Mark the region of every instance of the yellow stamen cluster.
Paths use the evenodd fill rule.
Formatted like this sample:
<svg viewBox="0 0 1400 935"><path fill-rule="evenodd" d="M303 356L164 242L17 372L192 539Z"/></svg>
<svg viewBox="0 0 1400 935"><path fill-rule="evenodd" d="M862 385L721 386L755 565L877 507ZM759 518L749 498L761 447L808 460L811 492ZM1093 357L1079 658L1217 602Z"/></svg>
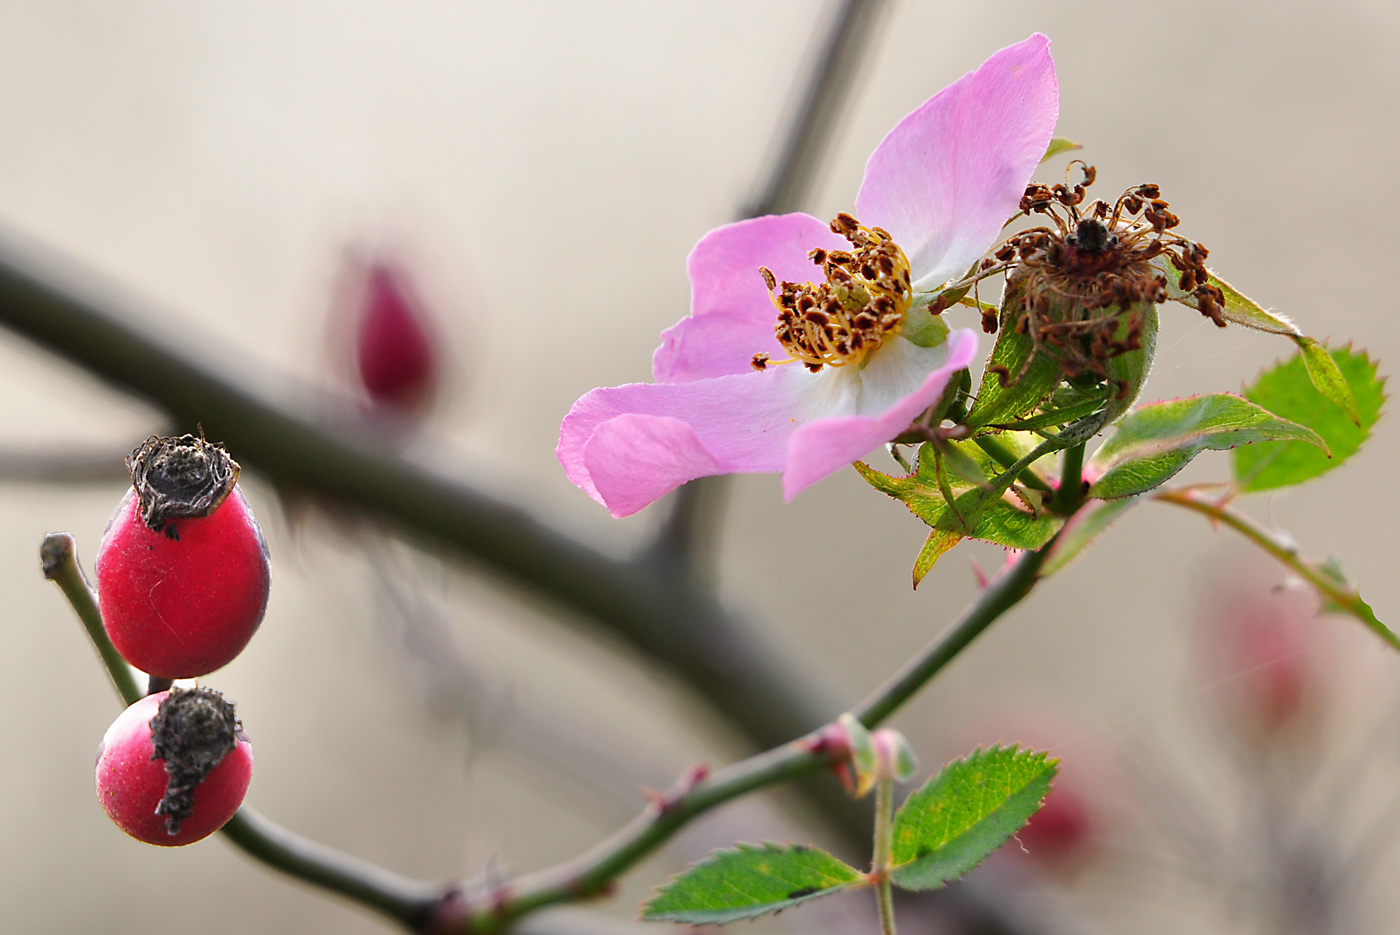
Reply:
<svg viewBox="0 0 1400 935"><path fill-rule="evenodd" d="M775 363L801 362L814 374L827 365L837 367L853 363L860 364L889 337L899 332L912 301L909 262L903 251L883 229L862 227L852 215L841 213L831 223L831 231L844 237L853 249L828 251L817 247L808 256L824 273L825 281L819 284L779 282L768 268L759 268L779 313L774 334L792 359ZM764 370L770 362L767 354L756 354L752 362L755 369Z"/></svg>

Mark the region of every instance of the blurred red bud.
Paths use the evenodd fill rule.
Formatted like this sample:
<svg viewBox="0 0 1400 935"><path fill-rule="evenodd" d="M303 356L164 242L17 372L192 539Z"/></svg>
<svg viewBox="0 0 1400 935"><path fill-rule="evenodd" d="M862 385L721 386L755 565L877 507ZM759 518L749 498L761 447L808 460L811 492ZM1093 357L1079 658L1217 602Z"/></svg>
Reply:
<svg viewBox="0 0 1400 935"><path fill-rule="evenodd" d="M1311 721L1326 690L1327 649L1325 624L1316 618L1315 599L1308 593L1272 586L1270 581L1237 569L1235 574L1223 576L1208 590L1198 632L1199 654L1206 682L1214 687L1211 694L1230 726L1260 741L1275 742Z"/></svg>
<svg viewBox="0 0 1400 935"><path fill-rule="evenodd" d="M1062 777L1054 783L1041 808L1016 835L1029 857L1050 869L1058 870L1075 864L1089 843L1093 820L1089 808L1075 787L1073 778L1067 780Z"/></svg>
<svg viewBox="0 0 1400 935"><path fill-rule="evenodd" d="M356 356L360 380L375 405L408 412L424 409L431 403L437 380L437 361L429 324L404 272L389 263L374 261L367 267L360 303Z"/></svg>

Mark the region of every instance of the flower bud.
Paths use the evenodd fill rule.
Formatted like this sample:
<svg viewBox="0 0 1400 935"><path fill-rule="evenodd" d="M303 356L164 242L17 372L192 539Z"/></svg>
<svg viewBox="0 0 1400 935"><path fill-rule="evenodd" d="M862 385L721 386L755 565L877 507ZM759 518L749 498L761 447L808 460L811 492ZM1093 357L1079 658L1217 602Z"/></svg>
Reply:
<svg viewBox="0 0 1400 935"><path fill-rule="evenodd" d="M438 365L428 322L404 272L389 263L375 260L367 269L361 298L356 348L356 360L359 379L374 405L388 409L409 412L425 409L431 402L437 382Z"/></svg>

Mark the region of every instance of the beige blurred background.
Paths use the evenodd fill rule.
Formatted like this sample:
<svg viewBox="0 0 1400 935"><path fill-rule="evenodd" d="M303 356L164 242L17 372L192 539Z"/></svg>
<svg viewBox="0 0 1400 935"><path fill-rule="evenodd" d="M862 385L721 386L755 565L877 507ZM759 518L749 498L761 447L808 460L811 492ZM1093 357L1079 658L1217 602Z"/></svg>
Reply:
<svg viewBox="0 0 1400 935"><path fill-rule="evenodd" d="M566 481L553 455L559 418L592 386L646 379L657 334L687 310L686 252L751 194L825 6L814 2L597 3L255 2L232 5L0 1L0 222L105 275L151 307L161 330L205 336L264 384L334 383L325 324L347 247L386 249L405 259L447 334L454 381L419 455L620 550L648 531L648 514L618 523ZM402 871L429 878L532 869L583 850L642 804L637 785L663 786L695 759L724 762L744 749L686 693L587 628L463 568L314 519L294 530L253 471L245 484L270 536L275 582L267 619L247 653L208 681L233 696L257 747L252 804L289 827ZM824 217L850 208L867 153L900 116L1000 47L1041 29L1054 39L1062 96L1059 133L1084 142L1103 194L1155 180L1223 276L1319 336L1353 340L1389 363L1400 357L1394 290L1394 184L1400 147L1400 6L1385 1L947 4L903 0L889 10L809 209ZM380 920L267 873L216 838L177 852L136 845L106 821L92 795L92 751L118 707L66 603L38 573L35 549L46 530L72 530L88 566L121 483L72 487L0 483L0 751L0 930L133 933L184 923L215 933L385 932ZM1145 745L1229 811L1242 793L1212 766L1223 740L1203 726L1189 634L1202 580L1246 551L1195 517L1148 505L1129 515L1094 551L997 626L898 718L928 765L1024 720L1068 762L1132 761ZM924 527L846 471L784 506L774 476L735 482L721 556L724 593L771 624L779 642L854 702L940 629L975 591L968 555L993 568L1001 552L977 545L950 554L915 594L907 576ZM1400 622L1392 501L1400 444L1389 419L1355 462L1298 490L1251 501L1250 511L1295 537L1310 557L1337 556L1384 620ZM1229 894L1153 863L1160 840L1122 816L1104 827L1103 854L1068 886L1074 912L1102 930L1162 933L1260 930ZM27 451L72 441L123 450L160 425L157 415L8 334L0 334L0 446ZM1177 309L1164 313L1162 349L1146 398L1235 389L1288 345ZM375 568L446 628L481 675L454 698L426 697L423 676L389 647ZM1315 624L1346 662L1353 725L1393 765L1396 660L1346 619ZM604 911L627 919L648 889L708 847L734 838L809 834L762 801L727 809L631 874ZM1356 931L1387 931L1399 867L1385 850ZM1123 776L1102 782L1118 813L1153 808L1151 790ZM1360 824L1389 800L1383 776L1348 820ZM1226 457L1206 454L1189 477L1225 476ZM864 585L833 587L829 567Z"/></svg>

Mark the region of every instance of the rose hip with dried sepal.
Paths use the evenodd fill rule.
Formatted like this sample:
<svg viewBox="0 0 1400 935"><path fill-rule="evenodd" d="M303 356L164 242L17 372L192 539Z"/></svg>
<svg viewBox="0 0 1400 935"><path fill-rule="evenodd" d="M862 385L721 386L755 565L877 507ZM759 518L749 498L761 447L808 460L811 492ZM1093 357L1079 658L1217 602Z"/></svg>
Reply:
<svg viewBox="0 0 1400 935"><path fill-rule="evenodd" d="M240 807L252 776L252 748L231 704L217 692L203 688L188 690L176 688L145 697L125 710L108 729L99 748L96 769L97 797L110 817L126 834L153 845L172 846L194 843L222 827Z"/></svg>
<svg viewBox="0 0 1400 935"><path fill-rule="evenodd" d="M246 646L263 618L270 586L270 565L265 541L247 502L236 483L240 467L222 448L193 435L148 439L127 461L134 482L109 522L97 553L96 568L99 601L106 632L127 662L152 675L172 679L201 676L230 662Z"/></svg>

